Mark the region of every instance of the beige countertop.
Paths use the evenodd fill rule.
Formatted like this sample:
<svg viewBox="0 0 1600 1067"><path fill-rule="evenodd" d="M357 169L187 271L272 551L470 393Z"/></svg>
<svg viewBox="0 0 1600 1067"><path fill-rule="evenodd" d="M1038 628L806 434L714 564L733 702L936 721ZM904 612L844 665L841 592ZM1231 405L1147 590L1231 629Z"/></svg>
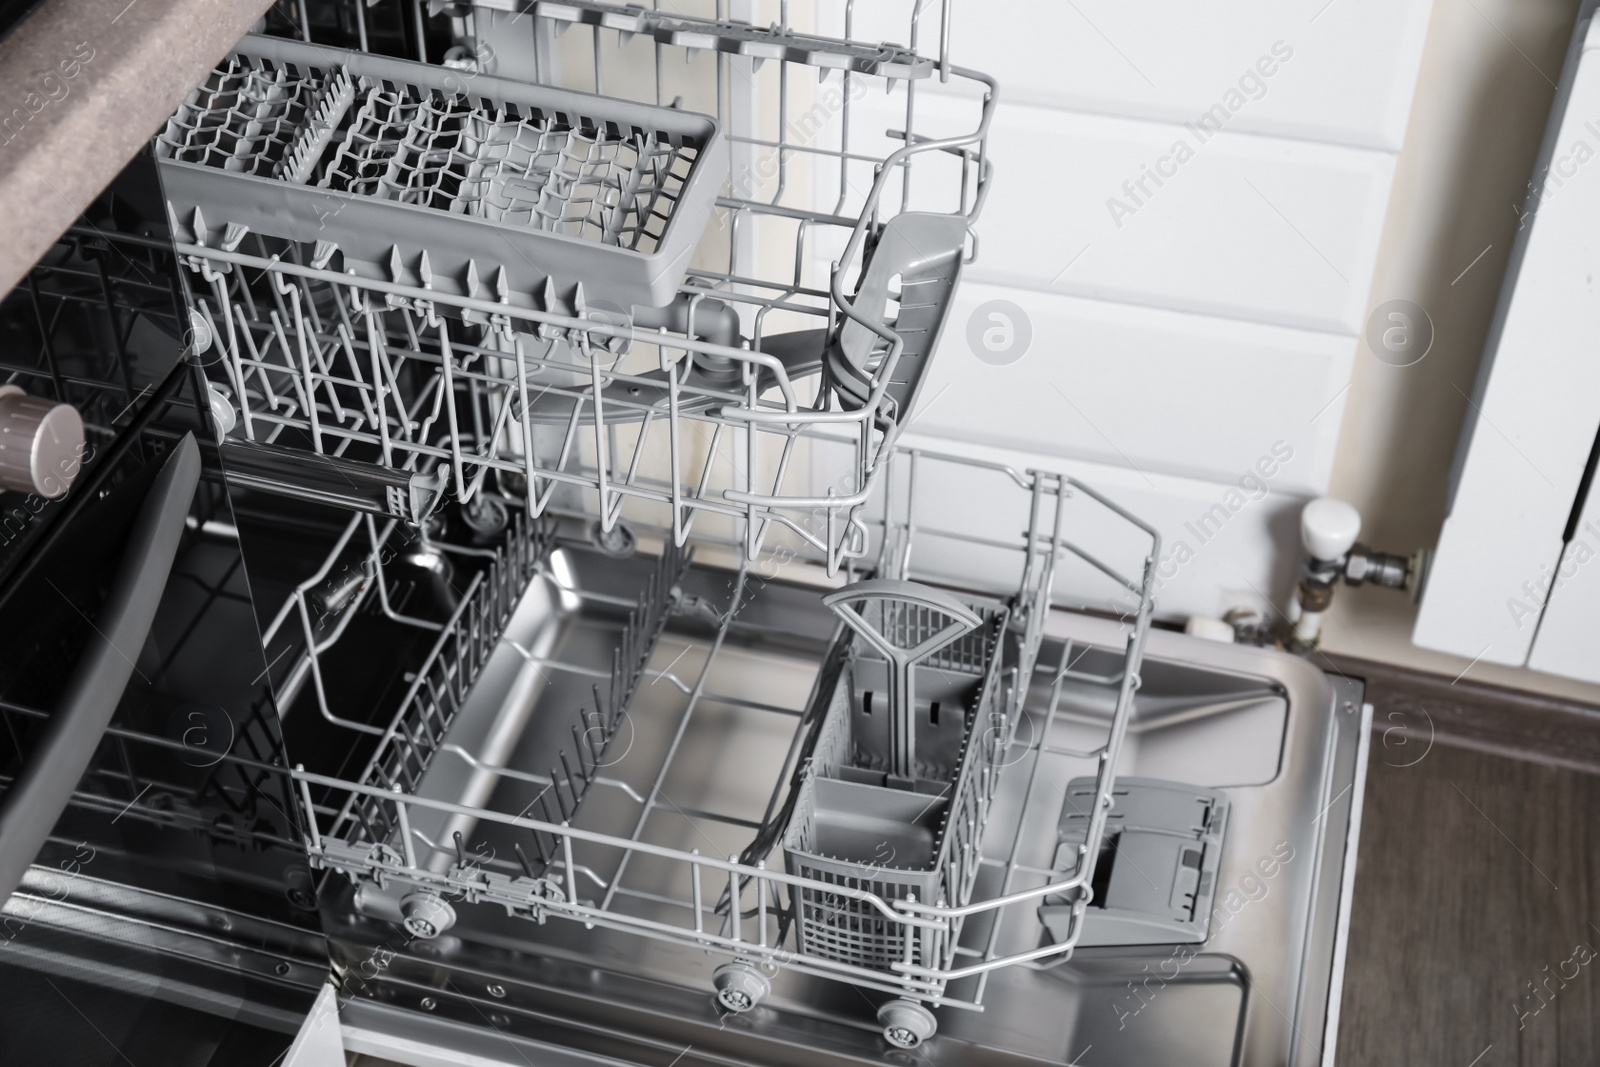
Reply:
<svg viewBox="0 0 1600 1067"><path fill-rule="evenodd" d="M0 243L0 293L7 292L161 126L185 95L271 5L264 0L48 0L0 43L0 219L4 219L5 237Z"/></svg>

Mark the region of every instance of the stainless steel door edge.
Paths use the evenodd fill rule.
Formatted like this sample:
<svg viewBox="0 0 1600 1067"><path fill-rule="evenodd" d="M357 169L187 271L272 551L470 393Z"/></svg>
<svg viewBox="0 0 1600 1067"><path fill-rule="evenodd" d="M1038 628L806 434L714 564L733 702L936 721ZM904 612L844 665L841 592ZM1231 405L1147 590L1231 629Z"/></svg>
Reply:
<svg viewBox="0 0 1600 1067"><path fill-rule="evenodd" d="M13 899L0 908L0 914L11 916L51 903L70 904L76 912L101 916L107 923L126 922L132 927L164 928L178 935L224 940L284 959L310 963L326 971L327 944L321 934L236 910L92 876L80 870L76 872L35 865L28 870Z"/></svg>
<svg viewBox="0 0 1600 1067"><path fill-rule="evenodd" d="M293 1034L303 1021L308 992L324 982L327 971L324 959L282 953L279 946L253 945L232 937L229 927L213 926L214 933L203 933L99 910L66 894L55 900L20 888L5 904L3 924L10 937L0 961L38 975L64 978L122 995L131 994L285 1034Z"/></svg>
<svg viewBox="0 0 1600 1067"><path fill-rule="evenodd" d="M1334 1065L1349 937L1349 929L1354 892L1367 770L1371 750L1373 707L1370 703L1363 703L1357 725L1358 737L1352 786L1347 800L1340 800L1345 812L1343 858L1338 894L1336 929L1325 1001L1323 1048L1321 1064ZM1336 829L1341 823L1331 812L1329 819Z"/></svg>

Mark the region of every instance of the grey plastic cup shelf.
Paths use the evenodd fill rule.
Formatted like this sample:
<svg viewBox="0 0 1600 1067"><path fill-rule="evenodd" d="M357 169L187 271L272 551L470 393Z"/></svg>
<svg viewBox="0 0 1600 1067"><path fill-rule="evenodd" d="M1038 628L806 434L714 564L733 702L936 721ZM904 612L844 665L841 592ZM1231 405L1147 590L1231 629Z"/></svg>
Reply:
<svg viewBox="0 0 1600 1067"><path fill-rule="evenodd" d="M225 247L248 231L316 245L318 257L362 278L498 299L538 293L550 282L565 303L581 283L586 298L626 307L667 305L681 284L727 170L716 120L708 116L289 40L249 35L177 111L155 143L174 224L192 243Z"/></svg>

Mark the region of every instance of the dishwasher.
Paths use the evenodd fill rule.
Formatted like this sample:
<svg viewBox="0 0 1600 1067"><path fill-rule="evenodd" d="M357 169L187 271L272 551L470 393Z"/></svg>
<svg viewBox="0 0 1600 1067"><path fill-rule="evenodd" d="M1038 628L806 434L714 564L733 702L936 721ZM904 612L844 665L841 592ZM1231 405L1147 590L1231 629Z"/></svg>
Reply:
<svg viewBox="0 0 1600 1067"><path fill-rule="evenodd" d="M294 0L273 6L1 305L0 468L0 859L6 1062L368 1064L1313 1064L1332 1060L1371 715L1359 683L1277 650L1198 639L1157 622L1157 529L1067 473L1012 467L904 441L960 283L980 244L996 80L960 65L955 2L822 2L817 26L792 24L789 2L625 5L582 0ZM887 11L903 44L868 41Z"/></svg>

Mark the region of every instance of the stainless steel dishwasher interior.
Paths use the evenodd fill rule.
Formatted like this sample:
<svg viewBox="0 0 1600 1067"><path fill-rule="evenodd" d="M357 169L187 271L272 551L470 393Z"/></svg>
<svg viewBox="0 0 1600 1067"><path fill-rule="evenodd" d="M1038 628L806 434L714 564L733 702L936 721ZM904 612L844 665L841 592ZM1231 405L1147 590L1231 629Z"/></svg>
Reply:
<svg viewBox="0 0 1600 1067"><path fill-rule="evenodd" d="M1023 1061L1066 1062L1093 1045L1114 1062L1275 1063L1322 1031L1316 976L1331 967L1331 938L1319 942L1312 928L1329 927L1337 893L1326 881L1342 867L1343 825L1325 811L1327 787L1357 746L1356 722L1333 683L1299 659L1154 632L1118 775L1157 776L1226 789L1235 809L1216 896L1222 917L1209 944L1184 948L1080 948L1069 962L1048 968L1011 967L990 974L982 1012L943 1009L939 1036L917 1055L939 1063ZM585 1045L569 1027L607 1030L631 1058L656 1041L778 1062L801 1044L806 1062L884 1057L871 1009L883 997L785 969L772 976L772 996L745 1016L719 1015L707 993L719 957L680 946L568 922L532 923L490 907L460 908L456 926L435 941L395 942L392 909L365 887L358 903L372 918L339 917L336 957L355 968L375 950L398 953L384 966L384 998L401 1007L432 1004L429 989L478 998L498 1016L513 1009L561 1023L549 1043ZM833 625L814 587L772 581L751 598L713 658L709 627L684 614L669 625L576 825L618 836L730 858L742 852L786 773L796 725ZM572 707L589 699L589 679L544 665L551 657L603 669L622 621L615 606L650 568L647 558L619 561L571 546L556 550L548 573L532 584L421 790L440 799L472 798L501 813L528 812L561 769L533 764L559 747ZM1094 686L1065 685L1043 758L1036 755L1054 673L1064 656L1084 674L1115 670L1121 625L1059 610L1053 616L992 819L977 897L998 893L1032 759L1042 759L1010 889L1030 888L1046 878L1062 790L1070 779L1093 771L1092 749L1112 710ZM636 855L613 885L617 854L589 855L580 892L598 897L614 891L625 909L647 917L683 907L673 868ZM443 819L413 830L439 845L435 863L457 859L449 834L460 829L468 854L490 864L515 863L511 836L502 825ZM734 572L694 566L679 591L683 598L728 596ZM378 1009L365 997L346 1008L350 1047L360 1048ZM1038 944L1038 926L1013 922L998 934L1005 951ZM992 933L985 922L964 930L964 945L981 945Z"/></svg>
<svg viewBox="0 0 1600 1067"><path fill-rule="evenodd" d="M271 974L318 1004L305 1028L337 1022L346 1051L404 1063L722 1065L1149 1063L1272 1065L1320 1061L1333 1014L1367 733L1359 686L1284 655L1152 630L1160 533L1076 478L903 442L990 188L994 79L950 62L951 2L910 4L906 46L811 36L781 20L765 26L598 0L521 4L281 2L174 114L148 161L173 247L191 381L219 506L191 524L239 558L238 619L188 626L229 655L193 654L206 667L264 660L252 713L269 745L216 757L248 801L273 805L246 830L171 789L195 827L249 859L250 874L180 923L141 895L125 909L167 929L170 960L203 953L219 970ZM1081 936L1110 896L1100 863L1133 864L1104 829L1135 780L1208 794L1194 870L1137 871L1172 911L1193 907L1204 921L1155 927L1192 943L1129 946ZM185 837L129 766L97 802ZM584 155L621 200L563 185L533 143ZM847 848L806 836L812 815L852 831ZM835 105L839 137L787 138ZM189 744L121 728L116 742L157 749ZM896 112L891 132L857 99L863 86ZM1092 797L1075 847L1063 831L1079 796ZM760 170L778 130L775 190ZM915 85L936 78L967 88L932 96ZM240 884L283 897L269 909Z"/></svg>

